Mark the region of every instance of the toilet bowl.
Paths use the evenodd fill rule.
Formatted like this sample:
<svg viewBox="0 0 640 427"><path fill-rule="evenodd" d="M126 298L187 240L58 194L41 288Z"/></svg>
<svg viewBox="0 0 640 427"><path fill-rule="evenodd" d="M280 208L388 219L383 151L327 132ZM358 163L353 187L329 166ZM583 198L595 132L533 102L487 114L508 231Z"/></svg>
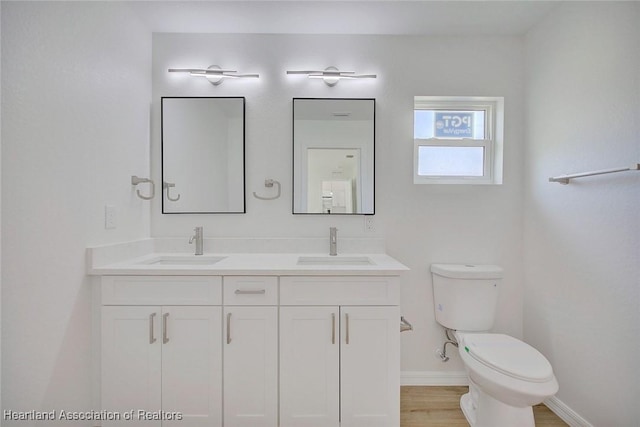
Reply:
<svg viewBox="0 0 640 427"><path fill-rule="evenodd" d="M471 427L535 427L532 406L540 403L552 396L558 391L558 383L548 360L533 347L511 336L500 334L476 333L457 333L460 354L469 378L470 392L461 399L461 407Z"/></svg>
<svg viewBox="0 0 640 427"><path fill-rule="evenodd" d="M493 326L498 297L498 287L502 278L502 270L499 266L435 264L430 267L433 277L434 305L436 321L453 332L458 344L458 349L469 379L469 392L461 398L461 408L471 427L535 427L532 406L540 403L558 392L558 384L549 361L535 348L509 335L488 332Z"/></svg>

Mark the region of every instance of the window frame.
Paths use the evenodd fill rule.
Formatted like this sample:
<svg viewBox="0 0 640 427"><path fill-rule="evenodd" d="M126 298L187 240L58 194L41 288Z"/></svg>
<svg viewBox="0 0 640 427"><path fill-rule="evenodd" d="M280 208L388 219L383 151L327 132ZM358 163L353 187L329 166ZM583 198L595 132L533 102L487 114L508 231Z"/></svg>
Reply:
<svg viewBox="0 0 640 427"><path fill-rule="evenodd" d="M484 111L485 139L459 138L414 138L414 184L502 184L502 164L504 97L457 97L415 96L414 101L414 137L415 135L415 111L420 110L463 111ZM419 175L419 147L483 147L483 176L423 175Z"/></svg>

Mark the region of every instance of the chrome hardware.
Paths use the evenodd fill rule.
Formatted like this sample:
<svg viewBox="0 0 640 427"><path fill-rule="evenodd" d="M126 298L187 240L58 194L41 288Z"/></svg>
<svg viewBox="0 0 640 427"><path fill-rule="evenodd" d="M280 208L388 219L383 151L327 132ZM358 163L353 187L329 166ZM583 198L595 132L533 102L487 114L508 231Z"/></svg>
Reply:
<svg viewBox="0 0 640 427"><path fill-rule="evenodd" d="M145 183L149 183L151 186L151 191L150 196L145 196L141 194L140 190L136 189L136 193L138 197L144 200L152 200L155 194L155 184L151 179L145 178L140 178L136 176L131 176L131 183L133 186L137 186L138 184Z"/></svg>
<svg viewBox="0 0 640 427"><path fill-rule="evenodd" d="M448 329L450 328L445 328L445 334L447 339L444 344L442 350L439 349L436 351L437 355L441 358L442 362L446 362L450 359L449 358L446 354L446 348L447 344L451 344L456 347L458 347L458 343L455 339L455 337L453 338L449 336L449 332L454 330Z"/></svg>
<svg viewBox="0 0 640 427"><path fill-rule="evenodd" d="M163 344L165 344L169 342L168 331L168 321L169 313L165 313L163 316Z"/></svg>
<svg viewBox="0 0 640 427"><path fill-rule="evenodd" d="M195 235L194 233L194 235L190 237L189 244L193 244L193 243L195 239L195 255L203 255L203 226L199 226L194 228Z"/></svg>
<svg viewBox="0 0 640 427"><path fill-rule="evenodd" d="M150 314L149 317L149 343L152 344L156 342L157 341L155 337L154 328L154 319L157 313L153 312L155 313Z"/></svg>
<svg viewBox="0 0 640 427"><path fill-rule="evenodd" d="M413 330L413 328L412 324L407 321L403 316L401 316L400 321L400 332L411 331Z"/></svg>
<svg viewBox="0 0 640 427"><path fill-rule="evenodd" d="M231 333L230 329L231 321L231 317L232 313L228 313L227 316L226 335L226 343L229 344L231 343Z"/></svg>
<svg viewBox="0 0 640 427"><path fill-rule="evenodd" d="M170 183L163 181L163 189L166 190L166 196L169 201L175 202L179 200L181 195L179 194L175 197L171 197L170 193L170 189L175 187L175 183Z"/></svg>
<svg viewBox="0 0 640 427"><path fill-rule="evenodd" d="M267 197L265 196L261 196L259 195L255 192L253 192L253 196L258 199L263 200L273 200L278 199L281 195L281 186L280 182L277 181L272 179L266 179L264 185L267 188L272 188L275 183L277 194L274 196Z"/></svg>
<svg viewBox="0 0 640 427"><path fill-rule="evenodd" d="M265 294L266 292L266 290L265 289L255 290L246 290L236 289L234 293L237 295L241 295L260 294Z"/></svg>
<svg viewBox="0 0 640 427"><path fill-rule="evenodd" d="M631 171L640 170L640 163L635 163L629 167L608 169L567 175L558 176L549 178L549 182L557 182L564 185L569 184L571 179L607 174L627 171Z"/></svg>
<svg viewBox="0 0 640 427"><path fill-rule="evenodd" d="M335 319L336 321L335 313L333 313L331 314L332 320L332 336L331 340L332 344L335 344L335 335L336 329L335 331L336 325Z"/></svg>
<svg viewBox="0 0 640 427"><path fill-rule="evenodd" d="M329 255L332 256L336 256L337 254L337 228L335 227L330 227L330 250Z"/></svg>
<svg viewBox="0 0 640 427"><path fill-rule="evenodd" d="M345 340L345 344L349 344L349 340L350 336L349 331L349 317L348 313L345 313L345 323L346 333Z"/></svg>

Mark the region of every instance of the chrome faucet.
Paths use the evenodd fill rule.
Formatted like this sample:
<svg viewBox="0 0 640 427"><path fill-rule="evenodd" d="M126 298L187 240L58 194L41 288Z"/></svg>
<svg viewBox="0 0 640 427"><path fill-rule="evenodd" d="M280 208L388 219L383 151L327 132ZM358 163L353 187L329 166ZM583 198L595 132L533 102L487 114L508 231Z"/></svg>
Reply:
<svg viewBox="0 0 640 427"><path fill-rule="evenodd" d="M203 255L203 226L199 226L194 228L195 234L190 238L189 243L189 244L193 244L193 243L195 239L195 255Z"/></svg>
<svg viewBox="0 0 640 427"><path fill-rule="evenodd" d="M329 255L332 256L336 256L337 254L337 228L335 227L330 227L330 250Z"/></svg>

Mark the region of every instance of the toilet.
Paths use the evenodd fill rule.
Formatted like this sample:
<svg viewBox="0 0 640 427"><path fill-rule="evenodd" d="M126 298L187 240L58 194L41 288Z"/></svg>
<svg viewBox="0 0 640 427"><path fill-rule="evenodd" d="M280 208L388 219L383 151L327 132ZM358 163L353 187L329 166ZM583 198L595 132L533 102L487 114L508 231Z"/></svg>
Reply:
<svg viewBox="0 0 640 427"><path fill-rule="evenodd" d="M432 264L431 269L433 280L434 307L436 322L453 332L469 381L469 392L462 396L460 406L471 427L535 427L532 406L540 403L558 392L558 384L549 361L533 347L511 336L488 332L493 326L503 271L499 266L484 265Z"/></svg>

